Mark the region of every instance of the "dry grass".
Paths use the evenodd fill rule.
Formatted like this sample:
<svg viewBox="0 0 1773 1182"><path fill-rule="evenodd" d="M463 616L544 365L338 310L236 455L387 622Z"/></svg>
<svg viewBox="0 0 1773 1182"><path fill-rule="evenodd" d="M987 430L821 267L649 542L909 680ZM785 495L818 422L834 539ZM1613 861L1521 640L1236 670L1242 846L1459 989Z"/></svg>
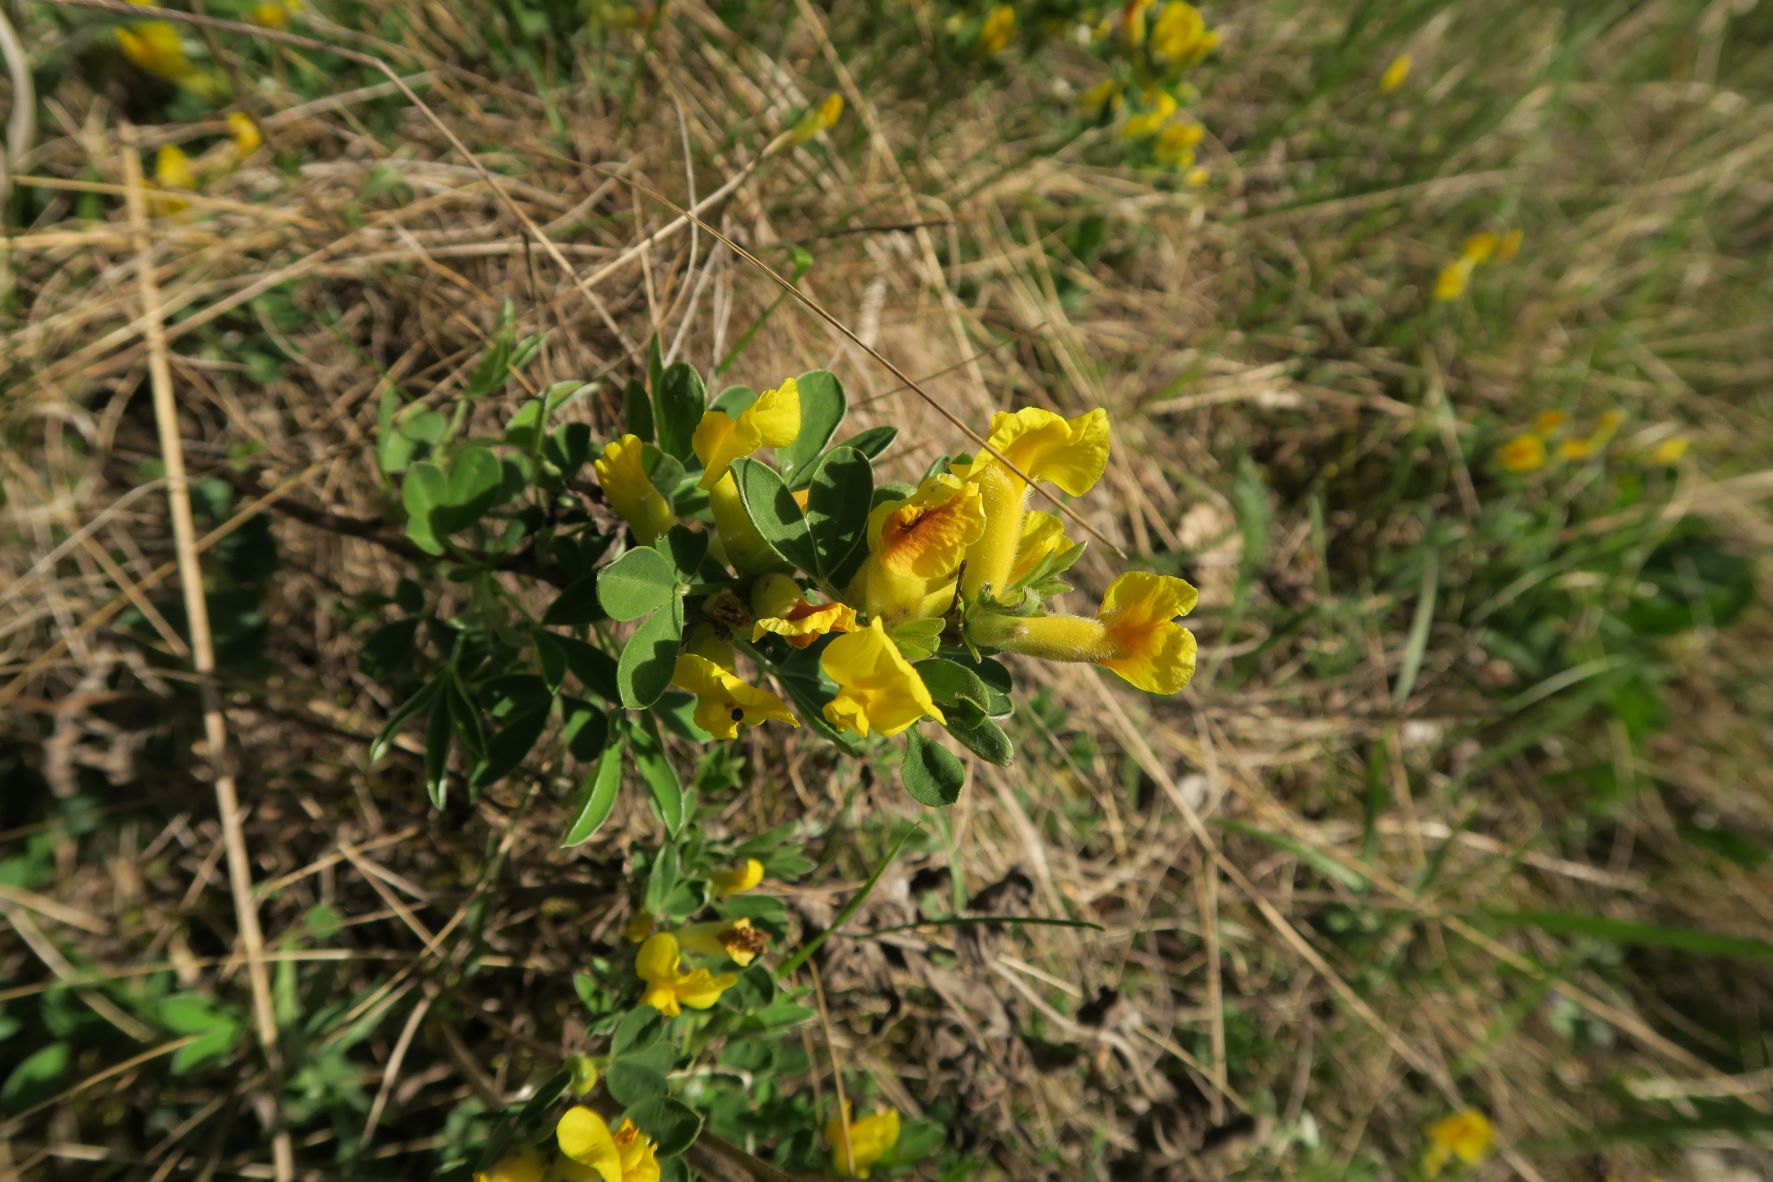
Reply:
<svg viewBox="0 0 1773 1182"><path fill-rule="evenodd" d="M627 918L626 851L651 837L651 816L625 808L594 848L562 852L561 768L543 766L441 816L428 807L411 750L370 768L366 748L395 702L355 662L368 602L411 568L372 456L383 390L449 406L506 303L548 345L512 389L471 408L470 429L496 431L519 401L557 379L626 380L655 331L671 355L710 369L776 296L771 282L659 196L773 264L795 243L817 258L801 288L869 348L786 302L727 376L756 385L821 365L842 374L862 425L900 425L899 475L967 443L867 353L877 349L967 423L1009 403L1116 413L1116 463L1079 513L1114 543L1201 584L1202 676L1179 702L1138 699L1091 673L1019 670L1043 699L1020 723L1021 764L987 769L875 891L855 931L913 923L945 895L982 913L1073 917L1102 927L928 928L833 942L818 963L829 1020L807 1038L819 1088L835 1063L873 1075L893 1104L948 1121L954 1145L1000 1177L1401 1177L1429 1120L1467 1104L1494 1114L1505 1138L1487 1178L1641 1177L1665 1146L1596 1135L1656 1097L1728 1095L1764 1115L1768 976L1758 964L1595 945L1487 922L1484 909L1551 909L1753 935L1773 926L1766 870L1695 855L1684 829L1773 832L1762 608L1731 634L1686 637L1675 727L1620 762L1653 791L1593 827L1543 779L1597 739L1560 733L1474 774L1515 693L1483 693L1487 655L1444 606L1407 700L1395 700L1414 606L1373 580L1374 563L1495 493L1478 453L1496 423L1524 423L1569 371L1582 406L1628 405L1644 423L1683 419L1720 475L1689 474L1677 501L1750 548L1768 540L1764 310L1719 322L1718 307L1766 294L1764 225L1755 261L1634 247L1696 217L1728 245L1765 204L1767 101L1706 82L1583 85L1557 95L1595 120L1581 137L1530 87L1489 135L1426 181L1390 186L1370 160L1396 139L1380 112L1323 108L1348 134L1347 197L1312 196L1289 155L1322 149L1300 134L1215 165L1225 184L1199 196L1100 161L1088 139L1032 155L1053 78L1034 73L936 105L876 81L894 62L804 3L781 44L746 45L702 5L681 4L643 62L642 103L485 73L456 50L475 39L446 5L397 4L399 45L312 17L305 32L392 62L497 181L497 194L429 119L381 82L307 98L284 70L251 88L269 151L214 178L137 247L121 203L127 141L209 143L214 124L128 126L120 87L62 84L18 184L37 204L5 244L4 414L0 760L7 844L48 839L54 885L0 890L0 1000L29 1003L60 981L133 1052L81 1058L55 1097L0 1124L0 1160L28 1177L269 1176L269 1158L233 1127L292 1126L298 1177L329 1177L340 1129L292 1101L246 1056L234 1094L173 1094L182 1124L144 1122L139 1091L173 1047L129 1015L129 981L164 968L187 990L246 999L242 936L228 892L199 687L223 700L253 885L281 1004L373 1018L355 1055L360 1176L423 1172L456 1104L514 1097L579 1045L572 976ZM230 490L195 542L213 572L268 526L280 560L263 602L267 664L250 681L193 679L146 375L161 317L187 464ZM875 864L894 819L918 813L889 776L864 777L798 738L752 731L744 788L720 808L732 833L803 821L821 870L783 893L817 927ZM1410 312L1458 231L1422 232L1481 194L1539 209L1509 328L1449 317L1394 341L1372 326ZM1312 38L1309 7L1284 17L1242 10L1206 118L1232 144L1254 136ZM854 114L820 147L767 146L827 87L845 91ZM1737 1128L1704 1133L1666 1170L1767 1169ZM1416 513L1365 514L1366 496L1412 463L1448 472ZM1256 577L1238 456L1253 456L1270 500ZM1599 59L1677 10L1648 4L1584 51ZM1585 356L1598 317L1620 324L1626 364ZM1082 567L1080 604L1121 566L1101 548ZM1106 226L1101 252L1081 258L1066 235L1091 216ZM1454 10L1414 33L1424 46L1457 39ZM1367 827L1359 799L1377 783L1393 807ZM550 588L513 572L510 590L540 604ZM1311 519L1326 465L1348 474ZM1534 54L1557 49L1523 17Z"/></svg>

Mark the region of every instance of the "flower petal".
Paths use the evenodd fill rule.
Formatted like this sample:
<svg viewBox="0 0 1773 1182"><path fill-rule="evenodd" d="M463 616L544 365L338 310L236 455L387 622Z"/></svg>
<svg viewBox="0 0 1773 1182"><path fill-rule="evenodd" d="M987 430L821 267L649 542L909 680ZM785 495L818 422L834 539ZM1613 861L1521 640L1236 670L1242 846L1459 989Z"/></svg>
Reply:
<svg viewBox="0 0 1773 1182"><path fill-rule="evenodd" d="M562 1153L571 1161L590 1167L606 1182L623 1182L623 1172L619 1154L611 1132L601 1116L585 1106L575 1106L562 1117L556 1129L556 1138Z"/></svg>

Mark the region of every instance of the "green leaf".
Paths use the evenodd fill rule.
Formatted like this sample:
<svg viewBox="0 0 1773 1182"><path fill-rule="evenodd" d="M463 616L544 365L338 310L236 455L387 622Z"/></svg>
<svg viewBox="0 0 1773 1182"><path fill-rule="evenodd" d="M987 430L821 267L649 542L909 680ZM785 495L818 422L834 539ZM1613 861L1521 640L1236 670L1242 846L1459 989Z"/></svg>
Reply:
<svg viewBox="0 0 1773 1182"><path fill-rule="evenodd" d="M780 557L803 571L816 572L817 565L804 514L788 488L774 469L754 459L742 458L733 463L732 470L744 509L761 536Z"/></svg>
<svg viewBox="0 0 1773 1182"><path fill-rule="evenodd" d="M446 804L448 760L454 729L452 723L451 696L446 689L432 705L425 732L425 780L428 796L435 808L442 809Z"/></svg>
<svg viewBox="0 0 1773 1182"><path fill-rule="evenodd" d="M983 711L991 705L991 696L987 686L979 674L954 661L939 658L915 662L914 666L936 704L946 707L969 701Z"/></svg>
<svg viewBox="0 0 1773 1182"><path fill-rule="evenodd" d="M889 628L889 634L904 657L915 663L935 655L940 647L940 636L946 625L942 619L914 619L904 621Z"/></svg>
<svg viewBox="0 0 1773 1182"><path fill-rule="evenodd" d="M647 388L656 391L660 386L664 369L663 348L659 335L655 332L648 342L646 359L647 379Z"/></svg>
<svg viewBox="0 0 1773 1182"><path fill-rule="evenodd" d="M734 385L724 389L710 402L709 409L720 411L735 419L753 404L758 396L758 392L747 386Z"/></svg>
<svg viewBox="0 0 1773 1182"><path fill-rule="evenodd" d="M890 447L899 433L897 427L887 426L880 426L859 433L844 444L858 451L871 459L880 456Z"/></svg>
<svg viewBox="0 0 1773 1182"><path fill-rule="evenodd" d="M1758 960L1773 960L1773 943L1753 937L1617 920L1601 916L1549 911L1489 912L1493 920L1512 926L1531 926L1555 935L1578 936L1631 945L1672 948L1701 955Z"/></svg>
<svg viewBox="0 0 1773 1182"><path fill-rule="evenodd" d="M516 711L488 743L486 757L476 765L470 777L470 786L477 790L497 782L516 768L532 752L550 717L550 702L545 702Z"/></svg>
<svg viewBox="0 0 1773 1182"><path fill-rule="evenodd" d="M625 1014L617 1024L612 1036L611 1050L614 1055L621 1055L652 1046L662 1038L665 1030L665 1018L659 1011L649 1006L641 1006Z"/></svg>
<svg viewBox="0 0 1773 1182"><path fill-rule="evenodd" d="M621 704L630 709L643 710L653 705L669 686L677 658L684 624L684 610L682 597L673 595L662 609L657 611L637 628L624 647L618 660L616 678Z"/></svg>
<svg viewBox="0 0 1773 1182"><path fill-rule="evenodd" d="M632 380L625 387L623 397L623 421L626 432L634 435L644 442L653 442L655 437L653 410L645 386L637 380Z"/></svg>
<svg viewBox="0 0 1773 1182"><path fill-rule="evenodd" d="M951 805L957 800L965 781L965 768L957 756L938 743L928 739L915 729L908 732L908 745L901 771L902 782L913 798L928 806L943 807Z"/></svg>
<svg viewBox="0 0 1773 1182"><path fill-rule="evenodd" d="M443 534L454 533L471 525L499 500L505 483L504 470L498 458L487 448L474 446L456 457L450 469L446 498L443 504L432 508L431 523L433 530Z"/></svg>
<svg viewBox="0 0 1773 1182"><path fill-rule="evenodd" d="M566 652L553 637L540 627L531 630L532 642L536 650L537 661L549 693L558 693L565 680L568 669Z"/></svg>
<svg viewBox="0 0 1773 1182"><path fill-rule="evenodd" d="M602 621L608 617L598 597L598 575L587 575L571 583L558 594L543 615L542 623L550 626L579 627Z"/></svg>
<svg viewBox="0 0 1773 1182"><path fill-rule="evenodd" d="M947 709L945 730L972 753L998 766L1007 766L1014 762L1014 747L1006 733L981 710L968 702Z"/></svg>
<svg viewBox="0 0 1773 1182"><path fill-rule="evenodd" d="M664 370L653 390L656 432L660 449L677 460L687 460L693 453L691 445L692 437L706 407L706 393L702 379L695 367L683 362L676 362Z"/></svg>
<svg viewBox="0 0 1773 1182"><path fill-rule="evenodd" d="M866 539L874 476L869 460L853 448L838 447L823 455L810 474L808 504L805 517L817 565L817 574L831 587L845 587L867 556Z"/></svg>
<svg viewBox="0 0 1773 1182"><path fill-rule="evenodd" d="M675 836L680 833L687 818L685 795L679 776L665 753L654 716L646 713L630 731L630 743L634 751L637 767L649 788L656 811L669 834Z"/></svg>
<svg viewBox="0 0 1773 1182"><path fill-rule="evenodd" d="M371 744L369 750L369 757L371 764L378 762L386 753L397 733L416 715L427 708L444 689L445 679L439 678L426 684L397 709Z"/></svg>
<svg viewBox="0 0 1773 1182"><path fill-rule="evenodd" d="M702 1125L702 1117L682 1102L666 1096L655 1096L629 1108L625 1114L644 1134L656 1142L659 1157L672 1157L685 1151L699 1136Z"/></svg>
<svg viewBox="0 0 1773 1182"><path fill-rule="evenodd" d="M237 1026L237 1019L230 1012L220 1007L210 998L194 994L176 994L162 998L155 1007L155 1015L161 1025L174 1034L203 1034L219 1028Z"/></svg>
<svg viewBox="0 0 1773 1182"><path fill-rule="evenodd" d="M609 726L606 714L583 699L568 697L563 700L566 707L564 738L567 748L575 760L587 763L600 756L609 741Z"/></svg>
<svg viewBox="0 0 1773 1182"><path fill-rule="evenodd" d="M795 440L786 447L777 450L777 459L795 488L804 486L813 461L825 448L845 416L847 405L842 385L830 371L816 370L801 374L797 380L801 411L801 429Z"/></svg>
<svg viewBox="0 0 1773 1182"><path fill-rule="evenodd" d="M664 1095L668 1089L668 1079L653 1063L643 1058L624 1056L612 1061L604 1073L604 1083L612 1098L625 1106L633 1105L654 1097ZM670 1048L662 1044L652 1049L663 1049L669 1052Z"/></svg>
<svg viewBox="0 0 1773 1182"><path fill-rule="evenodd" d="M231 1054L239 1040L241 1030L237 1024L230 1023L211 1029L175 1052L169 1064L169 1072L175 1076L185 1074L209 1062L225 1058Z"/></svg>
<svg viewBox="0 0 1773 1182"><path fill-rule="evenodd" d="M609 817L619 792L621 776L623 749L620 744L613 744L605 748L594 770L585 780L576 814L562 841L562 847L576 846L590 839Z"/></svg>
<svg viewBox="0 0 1773 1182"><path fill-rule="evenodd" d="M677 593L679 585L676 571L672 561L651 547L636 547L623 554L599 572L596 583L598 600L611 619L624 622L637 620L661 607Z"/></svg>
<svg viewBox="0 0 1773 1182"><path fill-rule="evenodd" d="M432 527L432 514L449 496L449 479L437 464L424 460L407 468L402 484L402 503L407 516L405 531L409 539L422 550L433 555L443 555L444 547Z"/></svg>
<svg viewBox="0 0 1773 1182"><path fill-rule="evenodd" d="M56 1084L68 1071L72 1058L68 1044L57 1042L47 1045L20 1061L0 1088L0 1103L16 1111L48 1097L53 1093Z"/></svg>
<svg viewBox="0 0 1773 1182"><path fill-rule="evenodd" d="M560 474L561 479L572 479L590 458L593 448L593 438L589 424L575 422L561 425L548 434L542 445L543 460Z"/></svg>

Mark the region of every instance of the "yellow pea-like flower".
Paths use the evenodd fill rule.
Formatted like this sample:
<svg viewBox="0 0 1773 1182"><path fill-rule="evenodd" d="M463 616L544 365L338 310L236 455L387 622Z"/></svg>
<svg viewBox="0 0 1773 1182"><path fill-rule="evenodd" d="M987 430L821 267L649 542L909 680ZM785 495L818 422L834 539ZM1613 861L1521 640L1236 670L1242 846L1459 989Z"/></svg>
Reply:
<svg viewBox="0 0 1773 1182"><path fill-rule="evenodd" d="M1525 433L1510 439L1497 452L1498 461L1505 470L1518 473L1535 471L1543 466L1548 456L1544 438L1535 433Z"/></svg>
<svg viewBox="0 0 1773 1182"><path fill-rule="evenodd" d="M556 1127L556 1140L563 1157L547 1175L556 1182L658 1182L661 1172L656 1159L656 1143L644 1136L633 1122L625 1119L613 1133L599 1113L585 1106L575 1106L562 1116Z"/></svg>
<svg viewBox="0 0 1773 1182"><path fill-rule="evenodd" d="M899 734L925 717L946 721L917 671L904 657L876 617L867 628L837 638L821 654L821 666L839 687L836 697L824 707L825 718L838 730L865 736L875 732L889 736Z"/></svg>
<svg viewBox="0 0 1773 1182"><path fill-rule="evenodd" d="M626 434L606 445L593 466L609 507L627 522L639 543L649 545L673 526L677 520L668 502L652 483L645 467L644 444L636 435Z"/></svg>
<svg viewBox="0 0 1773 1182"><path fill-rule="evenodd" d="M789 645L798 649L809 647L825 634L853 632L857 627L855 610L850 605L840 602L813 604L801 597L778 614L754 618L752 638L754 643L771 634L783 636Z"/></svg>
<svg viewBox="0 0 1773 1182"><path fill-rule="evenodd" d="M1194 6L1181 0L1169 0L1150 27L1150 49L1152 56L1165 64L1178 69L1185 69L1199 63L1218 44L1218 35L1207 30L1204 19Z"/></svg>
<svg viewBox="0 0 1773 1182"><path fill-rule="evenodd" d="M1014 562L1008 579L1010 586L1023 581L1050 557L1067 554L1078 545L1066 536L1062 520L1053 514L1037 510L1028 510L1024 516Z"/></svg>
<svg viewBox="0 0 1773 1182"><path fill-rule="evenodd" d="M236 111L228 114L226 120L236 156L241 161L252 155L263 143L263 136L261 130L251 117L243 112Z"/></svg>
<svg viewBox="0 0 1773 1182"><path fill-rule="evenodd" d="M901 1118L897 1110L889 1107L877 1110L858 1120L851 1120L851 1107L846 1100L840 1114L833 1117L825 1126L825 1138L832 1151L832 1169L848 1177L867 1178L873 1166L896 1145L900 1135Z"/></svg>
<svg viewBox="0 0 1773 1182"><path fill-rule="evenodd" d="M643 943L636 957L636 972L647 986L642 1001L669 1017L677 1016L685 1005L697 1009L708 1009L716 1003L723 992L737 982L736 974L711 974L708 970L699 968L686 973L681 970L681 953L676 939L668 933L656 933Z"/></svg>
<svg viewBox="0 0 1773 1182"><path fill-rule="evenodd" d="M762 862L754 858L748 858L737 866L730 869L716 872L710 876L710 881L717 896L724 898L748 892L760 884L764 877L765 869Z"/></svg>
<svg viewBox="0 0 1773 1182"><path fill-rule="evenodd" d="M1159 163L1174 167L1191 167L1195 159L1195 149L1204 137L1204 128L1196 122L1177 121L1166 125L1158 135L1155 150L1155 156Z"/></svg>
<svg viewBox="0 0 1773 1182"><path fill-rule="evenodd" d="M678 656L671 683L695 695L697 700L693 715L697 724L717 739L729 740L737 737L741 724L754 727L769 721L783 722L798 728L799 722L785 702L774 693L748 684L731 671L704 656L685 651Z"/></svg>
<svg viewBox="0 0 1773 1182"><path fill-rule="evenodd" d="M1654 464L1664 466L1674 465L1684 458L1690 446L1690 440L1680 435L1664 440L1655 445L1649 453L1649 459Z"/></svg>
<svg viewBox="0 0 1773 1182"><path fill-rule="evenodd" d="M1156 135L1175 114L1178 108L1177 100L1165 90L1148 90L1141 95L1141 100L1149 109L1128 119L1121 130L1123 138L1130 140Z"/></svg>
<svg viewBox="0 0 1773 1182"><path fill-rule="evenodd" d="M1400 89L1410 76L1413 64L1413 56L1407 53L1400 53L1390 61L1380 78L1378 89L1381 94L1391 94Z"/></svg>
<svg viewBox="0 0 1773 1182"><path fill-rule="evenodd" d="M1193 677L1198 646L1192 633L1174 620L1192 610L1198 598L1196 589L1181 578L1131 571L1118 577L1110 586L1094 618L1060 614L1026 617L992 614L978 615L969 624L969 636L975 643L1048 660L1093 663L1109 669L1137 688L1161 695L1179 692Z"/></svg>
<svg viewBox="0 0 1773 1182"><path fill-rule="evenodd" d="M844 108L844 100L840 93L831 93L822 100L819 105L801 119L795 126L792 132L794 143L805 143L817 135L834 127L841 118Z"/></svg>
<svg viewBox="0 0 1773 1182"><path fill-rule="evenodd" d="M979 51L988 57L996 56L1005 50L1013 40L1016 26L1016 16L1014 8L1007 4L1000 4L990 10L981 25L978 43Z"/></svg>
<svg viewBox="0 0 1773 1182"><path fill-rule="evenodd" d="M1497 246L1495 255L1496 261L1508 261L1517 256L1524 239L1524 232L1519 228L1514 228L1506 232L1501 238Z"/></svg>
<svg viewBox="0 0 1773 1182"><path fill-rule="evenodd" d="M545 1170L545 1162L540 1153L531 1147L507 1155L494 1164L490 1170L474 1172L474 1182L542 1182Z"/></svg>
<svg viewBox="0 0 1773 1182"><path fill-rule="evenodd" d="M681 950L692 955L716 957L725 956L741 967L748 966L768 945L768 933L752 926L749 916L732 920L719 920L687 925L673 932Z"/></svg>
<svg viewBox="0 0 1773 1182"><path fill-rule="evenodd" d="M1434 286L1433 297L1436 301L1447 302L1460 298L1468 288L1471 276L1476 264L1472 258L1463 255L1440 270Z"/></svg>
<svg viewBox="0 0 1773 1182"><path fill-rule="evenodd" d="M187 55L181 35L172 23L164 21L149 21L115 29L115 35L120 48L126 58L140 69L170 81L182 83L197 72Z"/></svg>
<svg viewBox="0 0 1773 1182"><path fill-rule="evenodd" d="M716 409L705 412L696 429L692 441L693 450L705 467L699 487L711 491L727 473L733 461L749 455L763 447L783 447L793 442L801 430L801 408L797 380L789 377L778 387L764 392L736 418Z"/></svg>
<svg viewBox="0 0 1773 1182"><path fill-rule="evenodd" d="M1460 254L1462 258L1470 259L1474 265L1487 262L1495 255L1501 240L1499 235L1487 231L1469 236L1462 245Z"/></svg>
<svg viewBox="0 0 1773 1182"><path fill-rule="evenodd" d="M1481 1112L1468 1109L1449 1116L1431 1125L1427 1131L1428 1145L1422 1160L1422 1171L1433 1178L1454 1158L1469 1166L1478 1164L1493 1150L1496 1137L1494 1126Z"/></svg>
<svg viewBox="0 0 1773 1182"><path fill-rule="evenodd" d="M1567 420L1567 416L1560 410L1543 411L1534 418L1534 430L1543 435L1552 435L1561 430Z"/></svg>
<svg viewBox="0 0 1773 1182"><path fill-rule="evenodd" d="M1570 438L1562 441L1558 446L1557 455L1560 460L1572 462L1584 460L1592 457L1597 450L1595 444L1590 439Z"/></svg>
<svg viewBox="0 0 1773 1182"><path fill-rule="evenodd" d="M943 472L929 477L910 497L878 506L870 515L868 538L871 552L883 568L892 574L930 579L946 577L958 568L969 546L978 539L986 524L978 486Z"/></svg>
<svg viewBox="0 0 1773 1182"><path fill-rule="evenodd" d="M1205 167L1197 166L1188 170L1184 175L1184 184L1190 188L1202 188L1207 184L1210 178L1209 170Z"/></svg>

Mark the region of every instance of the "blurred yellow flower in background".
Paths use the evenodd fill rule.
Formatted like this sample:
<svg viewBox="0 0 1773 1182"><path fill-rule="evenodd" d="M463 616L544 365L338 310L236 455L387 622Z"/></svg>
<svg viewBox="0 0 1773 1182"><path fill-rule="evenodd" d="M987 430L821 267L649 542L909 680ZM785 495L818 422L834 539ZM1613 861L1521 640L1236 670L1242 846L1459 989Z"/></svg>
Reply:
<svg viewBox="0 0 1773 1182"><path fill-rule="evenodd" d="M1495 1142L1495 1129L1486 1116L1475 1110L1468 1109L1454 1114L1434 1123L1427 1129L1428 1145L1422 1159L1422 1169L1430 1178L1438 1175L1451 1160L1456 1159L1468 1166L1475 1165L1491 1153Z"/></svg>
<svg viewBox="0 0 1773 1182"><path fill-rule="evenodd" d="M1537 434L1525 433L1512 438L1498 450L1497 457L1502 467L1509 471L1519 473L1531 472L1542 467L1546 459L1545 440Z"/></svg>
<svg viewBox="0 0 1773 1182"><path fill-rule="evenodd" d="M1475 263L1471 258L1462 256L1447 265L1439 272L1434 286L1433 297L1436 301L1445 302L1455 300L1464 294L1468 287Z"/></svg>
<svg viewBox="0 0 1773 1182"><path fill-rule="evenodd" d="M262 132L252 118L243 112L236 111L228 114L226 120L236 156L239 160L244 160L258 150L263 142Z"/></svg>
<svg viewBox="0 0 1773 1182"><path fill-rule="evenodd" d="M833 1117L825 1126L825 1138L832 1151L832 1167L834 1171L854 1178L868 1178L873 1166L896 1145L900 1134L901 1118L897 1110L889 1107L877 1110L858 1120L851 1120L852 1106L845 1100L841 1114Z"/></svg>
<svg viewBox="0 0 1773 1182"><path fill-rule="evenodd" d="M713 874L710 880L716 894L721 897L727 897L748 892L761 883L765 872L763 862L751 857L734 868Z"/></svg>
<svg viewBox="0 0 1773 1182"><path fill-rule="evenodd" d="M1400 53L1393 58L1382 73L1378 86L1380 94L1391 94L1401 88L1409 77L1413 64L1413 57L1408 53Z"/></svg>
<svg viewBox="0 0 1773 1182"><path fill-rule="evenodd" d="M1676 464L1686 455L1691 441L1681 435L1663 440L1655 445L1649 453L1649 458L1652 463L1665 466Z"/></svg>
<svg viewBox="0 0 1773 1182"><path fill-rule="evenodd" d="M979 49L986 57L995 56L1005 50L1013 41L1016 25L1016 16L1014 8L1007 4L1000 4L990 10L981 25L978 42Z"/></svg>

